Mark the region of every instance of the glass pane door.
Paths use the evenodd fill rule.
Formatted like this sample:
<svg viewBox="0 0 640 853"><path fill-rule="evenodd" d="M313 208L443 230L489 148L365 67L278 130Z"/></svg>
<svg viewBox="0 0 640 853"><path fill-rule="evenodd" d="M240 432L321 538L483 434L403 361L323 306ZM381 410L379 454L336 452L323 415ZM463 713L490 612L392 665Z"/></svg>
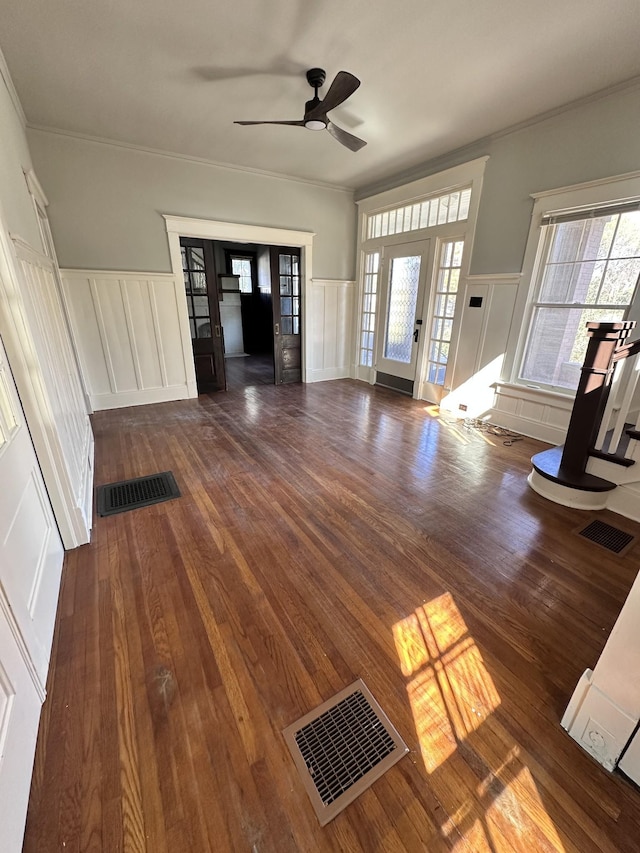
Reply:
<svg viewBox="0 0 640 853"><path fill-rule="evenodd" d="M379 320L379 331L376 348L376 382L412 394L418 360L418 353L421 349L422 317L425 283L430 260L429 250L430 240L424 240L384 248L380 278L380 303L383 313Z"/></svg>
<svg viewBox="0 0 640 853"><path fill-rule="evenodd" d="M392 259L389 281L388 318L385 338L384 357L407 364L411 362L414 339L414 329L421 263L421 255L417 254Z"/></svg>

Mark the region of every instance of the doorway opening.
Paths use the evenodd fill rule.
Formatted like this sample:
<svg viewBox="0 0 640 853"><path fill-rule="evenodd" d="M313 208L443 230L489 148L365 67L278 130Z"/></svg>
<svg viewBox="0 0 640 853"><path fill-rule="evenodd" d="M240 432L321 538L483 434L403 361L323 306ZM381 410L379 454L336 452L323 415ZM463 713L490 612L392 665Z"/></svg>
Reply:
<svg viewBox="0 0 640 853"><path fill-rule="evenodd" d="M187 237L210 243L212 255L215 242L230 244L229 251L241 255L252 245L268 249L271 285L273 353L273 380L275 384L306 381L307 363L309 342L305 336L307 307L305 297L306 282L311 281L313 240L313 233L272 227L197 219L164 215L173 274L179 280L184 279L186 295L182 309L181 329L185 362L194 364L193 374L188 378L189 396L194 397L201 393L196 374L195 343L197 335L190 321L196 319L195 303L189 311L189 296L202 294L189 293L191 282L185 271L182 241ZM225 284L234 284L236 298L240 292L240 281L247 267L235 273L228 273L223 248L219 271L214 254L211 266L213 273L212 290L224 299L209 300L209 317L211 340L221 354L222 374L215 380L220 390L229 388L224 364L236 359L225 359L223 327L220 309L226 295L222 290L221 277L226 279ZM238 277L237 285L228 279L230 275ZM220 338L216 337L216 325L220 326ZM213 353L208 365L216 364ZM259 281L260 267L256 264ZM216 323L216 310L220 322ZM227 306L234 300L228 299Z"/></svg>
<svg viewBox="0 0 640 853"><path fill-rule="evenodd" d="M180 236L181 259L198 394L268 384L288 384L302 380L301 261L300 248L235 243Z"/></svg>

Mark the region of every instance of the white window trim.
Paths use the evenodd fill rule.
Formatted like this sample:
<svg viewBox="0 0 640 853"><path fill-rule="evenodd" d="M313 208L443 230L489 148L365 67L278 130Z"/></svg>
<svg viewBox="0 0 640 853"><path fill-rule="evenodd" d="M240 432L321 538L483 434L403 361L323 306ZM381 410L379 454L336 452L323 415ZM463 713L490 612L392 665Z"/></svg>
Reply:
<svg viewBox="0 0 640 853"><path fill-rule="evenodd" d="M356 274L357 290L353 323L353 339L351 377L375 383L375 365L370 368L360 366L360 331L363 300L365 255L378 250L382 257L385 247L432 238L437 252L441 240L450 239L464 240L464 250L459 286L462 290L468 275L475 234L485 168L490 157L484 156L449 169L357 201L358 219L357 270ZM414 203L434 195L469 186L472 190L468 216L466 220L442 224L414 231L369 239L366 235L367 219L370 214ZM453 373L458 343L462 306L462 300L457 300L451 344L447 380ZM414 396L420 400L425 377L426 363L423 354L419 358L418 369L414 386ZM431 282L428 282L431 300ZM374 344L377 339L377 323Z"/></svg>
<svg viewBox="0 0 640 853"><path fill-rule="evenodd" d="M622 175L532 194L534 204L522 271L522 283L516 302L511 330L508 341L503 375L508 379L504 384L543 392L562 398L575 398L575 390L550 388L520 378L519 374L527 341L538 273L544 252L541 228L542 218L549 214L559 214L605 204L640 199L640 170ZM637 299L630 309L631 319L640 319L635 313L640 311L640 306Z"/></svg>

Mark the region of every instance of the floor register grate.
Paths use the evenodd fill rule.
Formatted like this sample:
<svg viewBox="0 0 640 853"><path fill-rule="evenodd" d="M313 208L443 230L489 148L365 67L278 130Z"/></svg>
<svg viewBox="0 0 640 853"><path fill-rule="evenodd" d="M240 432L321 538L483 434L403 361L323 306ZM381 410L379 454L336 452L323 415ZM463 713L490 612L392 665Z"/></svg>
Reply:
<svg viewBox="0 0 640 853"><path fill-rule="evenodd" d="M624 555L635 542L635 537L631 534L618 528L596 519L592 521L585 527L577 531L579 535L590 540L595 544L618 555Z"/></svg>
<svg viewBox="0 0 640 853"><path fill-rule="evenodd" d="M108 516L180 497L180 493L174 477L170 471L158 474L141 477L100 486L97 493L97 511L100 516Z"/></svg>
<svg viewBox="0 0 640 853"><path fill-rule="evenodd" d="M329 700L285 729L284 736L320 823L324 826L409 751L407 747L362 680L358 680Z"/></svg>

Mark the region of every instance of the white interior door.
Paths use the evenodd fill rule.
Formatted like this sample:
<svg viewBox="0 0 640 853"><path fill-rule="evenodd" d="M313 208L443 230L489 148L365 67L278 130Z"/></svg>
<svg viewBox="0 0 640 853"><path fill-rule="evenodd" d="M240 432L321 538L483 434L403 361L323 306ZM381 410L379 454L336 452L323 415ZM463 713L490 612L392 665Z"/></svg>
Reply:
<svg viewBox="0 0 640 853"><path fill-rule="evenodd" d="M10 853L21 849L41 703L44 695L60 583L63 549L1 339L0 341L0 497L0 847Z"/></svg>
<svg viewBox="0 0 640 853"><path fill-rule="evenodd" d="M377 380L380 384L388 384L412 394L416 374L421 334L423 334L422 319L425 285L428 271L430 240L385 247L381 275L379 332L377 337L376 362Z"/></svg>

